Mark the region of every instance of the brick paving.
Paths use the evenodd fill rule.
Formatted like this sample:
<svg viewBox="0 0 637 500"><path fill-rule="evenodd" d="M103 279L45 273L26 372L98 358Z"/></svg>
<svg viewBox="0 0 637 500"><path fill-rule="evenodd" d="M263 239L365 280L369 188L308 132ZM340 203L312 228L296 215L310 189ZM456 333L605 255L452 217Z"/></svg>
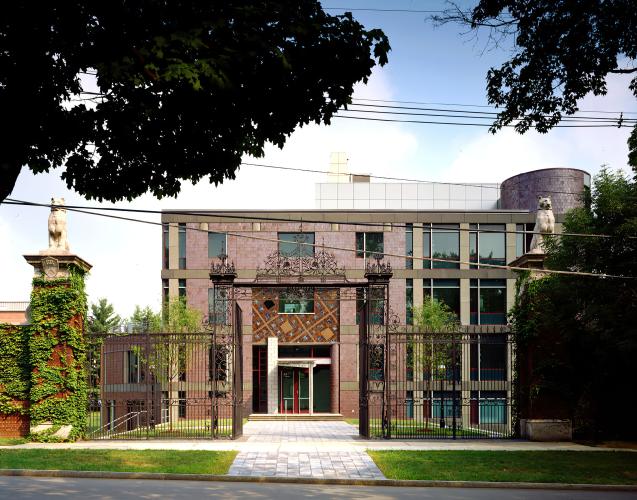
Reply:
<svg viewBox="0 0 637 500"><path fill-rule="evenodd" d="M368 455L364 452L349 452L345 451L327 452L296 452L274 451L272 452L241 452L236 458L229 471L229 475L240 476L306 477L319 478L378 479L384 479L383 475Z"/></svg>
<svg viewBox="0 0 637 500"><path fill-rule="evenodd" d="M315 421L299 422L270 421L266 422L248 422L244 427L244 440L253 445L251 450L242 451L238 454L229 471L229 475L242 476L299 477L363 479L384 479L383 475L367 453L353 447L358 437L356 428L344 422L333 421L325 422ZM330 450L324 449L329 442Z"/></svg>

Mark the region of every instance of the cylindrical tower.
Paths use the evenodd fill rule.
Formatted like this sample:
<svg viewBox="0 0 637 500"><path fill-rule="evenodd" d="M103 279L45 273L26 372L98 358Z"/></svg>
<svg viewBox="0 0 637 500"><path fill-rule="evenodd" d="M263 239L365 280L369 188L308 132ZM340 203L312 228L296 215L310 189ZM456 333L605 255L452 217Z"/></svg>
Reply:
<svg viewBox="0 0 637 500"><path fill-rule="evenodd" d="M500 209L519 209L533 211L537 210L537 202L538 196L547 196L551 198L554 213L564 213L573 208L582 206L582 197L585 187L590 187L591 181L590 174L580 169L566 168L546 168L523 173L506 179L500 186Z"/></svg>

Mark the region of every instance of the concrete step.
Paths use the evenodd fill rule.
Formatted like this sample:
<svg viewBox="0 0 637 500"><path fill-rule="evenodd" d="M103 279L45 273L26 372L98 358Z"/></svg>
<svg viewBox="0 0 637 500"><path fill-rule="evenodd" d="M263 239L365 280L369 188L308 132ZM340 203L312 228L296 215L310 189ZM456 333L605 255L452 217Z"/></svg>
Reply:
<svg viewBox="0 0 637 500"><path fill-rule="evenodd" d="M252 414L248 416L248 421L343 421L343 414L321 413L315 413L313 414Z"/></svg>

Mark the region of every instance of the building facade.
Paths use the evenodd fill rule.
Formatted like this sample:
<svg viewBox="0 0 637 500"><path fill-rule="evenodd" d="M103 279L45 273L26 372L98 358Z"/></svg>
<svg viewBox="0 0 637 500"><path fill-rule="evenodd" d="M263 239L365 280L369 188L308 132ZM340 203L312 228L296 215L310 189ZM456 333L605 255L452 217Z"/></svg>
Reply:
<svg viewBox="0 0 637 500"><path fill-rule="evenodd" d="M533 211L515 206L528 203L526 191L523 199L501 191L496 207L506 199L506 207L470 210L438 209L333 209L270 211L172 211L163 213L163 266L161 275L165 299L181 297L208 317L218 321L218 304L222 303L210 280L210 268L223 255L235 265L238 283L251 283L251 293L238 298L242 317L243 372L243 393L246 410L252 413L335 413L350 417L358 417L360 389L360 308L364 298L354 285L364 280L366 264L378 255L393 271L389 284L389 307L401 326L408 330L413 323L413 307L433 298L444 302L456 313L462 325L474 325L474 331L507 323L507 312L514 303L516 273L496 266L505 266L528 250L536 217ZM275 259L311 259L328 253L352 290L344 294L339 285L312 287L310 294L301 298L288 296L264 284L258 287L260 273ZM510 400L510 357L491 356L487 349L467 350L460 378L474 381L477 373L504 378L503 391L489 391L485 397ZM565 211L577 204L578 198L571 193L583 191L587 178L581 174L569 187L552 193L547 184L537 183L542 171L533 174L540 196L551 195L561 209L556 215L558 233ZM413 404L404 411L407 418L423 411L436 417L436 403L444 414L444 401L436 401L436 395L406 390L406 401L429 399L430 403ZM467 397L481 399L479 385L474 392L467 389ZM550 176L562 174L572 179L571 172L551 170ZM492 196L481 195L480 203L492 203ZM382 189L372 183L366 193ZM450 185L439 198L452 195ZM397 188L386 183L382 192ZM523 192L519 178L514 190ZM357 183L349 184L353 193ZM445 398L443 388L438 399Z"/></svg>

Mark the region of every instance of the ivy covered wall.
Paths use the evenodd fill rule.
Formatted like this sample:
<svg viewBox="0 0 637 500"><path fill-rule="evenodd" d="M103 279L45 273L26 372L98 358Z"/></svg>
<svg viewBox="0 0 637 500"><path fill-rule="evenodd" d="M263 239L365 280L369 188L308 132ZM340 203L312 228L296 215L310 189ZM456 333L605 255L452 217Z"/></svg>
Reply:
<svg viewBox="0 0 637 500"><path fill-rule="evenodd" d="M8 437L16 437L28 433L29 394L31 371L28 348L28 328L23 326L4 324L0 323L0 435Z"/></svg>
<svg viewBox="0 0 637 500"><path fill-rule="evenodd" d="M83 436L86 428L87 406L87 382L85 374L86 347L83 331L83 327L87 311L87 304L84 286L84 273L75 267L70 267L70 277L56 279L34 278L31 299L31 325L29 329L29 355L31 366L30 412L32 429L39 424L54 424L45 431L34 434L33 438L39 440L56 440L55 436L64 439L58 431L64 426L71 426L67 439L76 439Z"/></svg>

